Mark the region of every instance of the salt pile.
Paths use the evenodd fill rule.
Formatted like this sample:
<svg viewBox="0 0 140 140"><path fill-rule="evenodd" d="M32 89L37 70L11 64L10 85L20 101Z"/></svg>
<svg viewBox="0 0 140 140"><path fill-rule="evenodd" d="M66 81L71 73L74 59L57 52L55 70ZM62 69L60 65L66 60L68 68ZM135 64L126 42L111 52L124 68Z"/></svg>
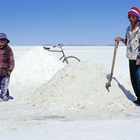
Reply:
<svg viewBox="0 0 140 140"><path fill-rule="evenodd" d="M41 86L34 92L28 95L26 99L26 103L31 105L35 107L43 108L49 111L54 112L83 112L96 113L109 111L116 112L121 112L128 109L133 108L134 106L131 101L127 99L125 95L114 80L112 82L111 91L109 94L105 87L105 83L107 82L106 76L106 72L103 68L92 62L80 62L82 63L66 65L63 69L59 70L52 78L49 82L47 82Z"/></svg>
<svg viewBox="0 0 140 140"><path fill-rule="evenodd" d="M11 86L12 90L10 91L14 91L17 92L13 94L17 94L14 96L19 96L19 92L20 94L25 93L23 94L28 93L33 89L37 89L36 88L41 85L45 82L49 81L54 74L60 69L64 67L64 64L47 51L46 51L41 47L34 47L27 51L27 52L16 59L16 63L15 68L12 74L11 81Z"/></svg>

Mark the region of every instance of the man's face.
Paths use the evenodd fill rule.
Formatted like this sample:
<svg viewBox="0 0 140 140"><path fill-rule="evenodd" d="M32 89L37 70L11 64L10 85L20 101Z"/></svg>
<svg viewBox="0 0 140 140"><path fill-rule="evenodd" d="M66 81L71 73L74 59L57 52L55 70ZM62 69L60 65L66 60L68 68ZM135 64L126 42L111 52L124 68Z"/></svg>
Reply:
<svg viewBox="0 0 140 140"><path fill-rule="evenodd" d="M129 15L128 18L131 24L134 25L138 22L138 17L137 17L133 15Z"/></svg>
<svg viewBox="0 0 140 140"><path fill-rule="evenodd" d="M3 39L0 39L0 46L5 46L7 44L7 40Z"/></svg>

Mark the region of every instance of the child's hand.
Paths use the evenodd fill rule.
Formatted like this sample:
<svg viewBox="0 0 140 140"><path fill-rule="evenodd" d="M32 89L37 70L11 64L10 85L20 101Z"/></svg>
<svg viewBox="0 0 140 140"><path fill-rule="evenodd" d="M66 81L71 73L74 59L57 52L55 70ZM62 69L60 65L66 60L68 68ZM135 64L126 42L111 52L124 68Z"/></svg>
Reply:
<svg viewBox="0 0 140 140"><path fill-rule="evenodd" d="M8 70L7 73L8 77L9 75L10 77L11 71Z"/></svg>
<svg viewBox="0 0 140 140"><path fill-rule="evenodd" d="M140 65L140 60L138 60L140 59L136 60L136 65Z"/></svg>
<svg viewBox="0 0 140 140"><path fill-rule="evenodd" d="M120 37L116 37L115 40L115 41L119 42L122 41L123 43L124 39Z"/></svg>

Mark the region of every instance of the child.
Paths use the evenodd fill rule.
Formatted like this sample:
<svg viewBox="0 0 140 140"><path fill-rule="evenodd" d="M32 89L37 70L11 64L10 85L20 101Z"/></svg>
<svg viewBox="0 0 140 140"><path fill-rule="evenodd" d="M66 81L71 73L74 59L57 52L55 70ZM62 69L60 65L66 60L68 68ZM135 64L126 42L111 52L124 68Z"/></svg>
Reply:
<svg viewBox="0 0 140 140"><path fill-rule="evenodd" d="M121 41L122 42L127 46L127 56L129 60L130 77L132 85L133 88L137 98L135 101L133 101L135 104L140 105L140 10L136 7L132 7L128 12L128 19L130 23L130 24L127 29L126 33L126 37L125 38L117 37L115 40L119 42Z"/></svg>
<svg viewBox="0 0 140 140"><path fill-rule="evenodd" d="M14 57L12 49L8 46L9 41L10 42L7 38L6 34L4 33L0 33L0 99L1 101L5 100L3 101L8 101L9 97L9 92L8 87L9 85L11 72L13 71L14 67Z"/></svg>

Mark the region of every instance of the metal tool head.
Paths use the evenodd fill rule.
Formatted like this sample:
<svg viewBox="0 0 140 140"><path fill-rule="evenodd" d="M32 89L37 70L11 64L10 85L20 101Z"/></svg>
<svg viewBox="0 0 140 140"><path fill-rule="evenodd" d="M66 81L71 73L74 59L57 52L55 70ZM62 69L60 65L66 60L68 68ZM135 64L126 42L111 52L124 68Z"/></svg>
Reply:
<svg viewBox="0 0 140 140"><path fill-rule="evenodd" d="M112 77L111 78L111 74L107 74L106 77L108 81L110 81Z"/></svg>
<svg viewBox="0 0 140 140"><path fill-rule="evenodd" d="M105 86L108 91L108 93L109 91L110 93L109 88L111 85L108 81Z"/></svg>
<svg viewBox="0 0 140 140"><path fill-rule="evenodd" d="M112 75L111 74L107 74L106 77L108 81L105 86L109 93L109 88L111 85Z"/></svg>

